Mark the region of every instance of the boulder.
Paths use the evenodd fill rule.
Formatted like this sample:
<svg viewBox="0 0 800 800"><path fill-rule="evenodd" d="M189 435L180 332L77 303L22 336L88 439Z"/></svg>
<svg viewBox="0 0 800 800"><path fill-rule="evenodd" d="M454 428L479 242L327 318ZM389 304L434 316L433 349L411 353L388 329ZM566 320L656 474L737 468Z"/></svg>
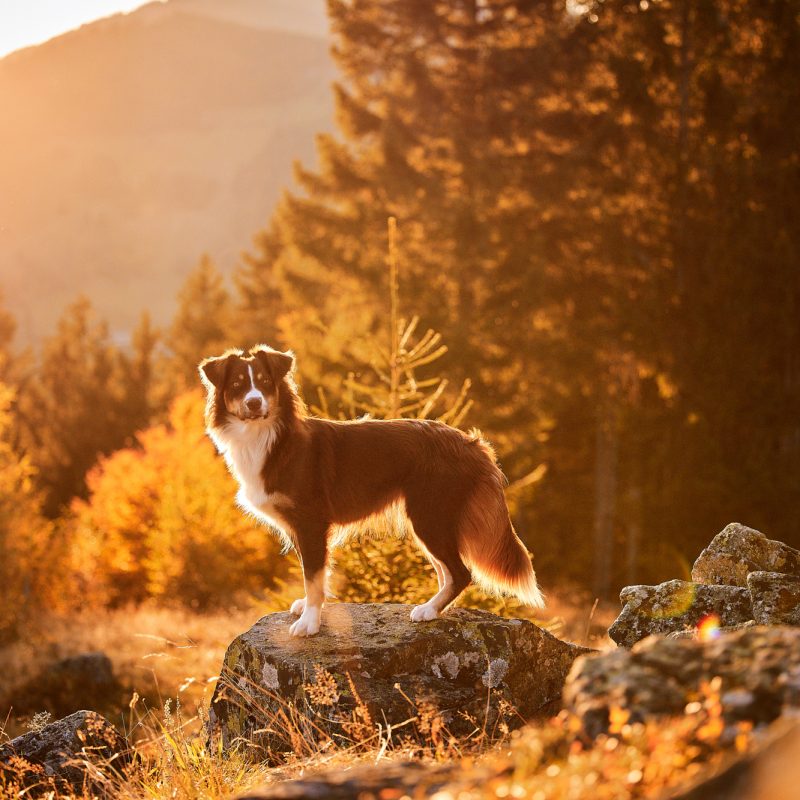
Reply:
<svg viewBox="0 0 800 800"><path fill-rule="evenodd" d="M15 713L25 713L46 710L58 718L87 707L102 709L118 705L121 698L122 688L114 674L110 659L103 652L89 652L58 660L48 665L12 692L13 705Z"/></svg>
<svg viewBox="0 0 800 800"><path fill-rule="evenodd" d="M270 614L230 644L209 711L209 733L225 750L237 746L256 757L278 762L284 752L295 749L299 739L330 737L342 743L376 734L379 725L401 725L408 736L441 723L453 734L462 735L499 723L504 713L510 727L558 707L563 683L574 659L589 650L560 640L528 621L501 618L486 612L461 608L451 610L443 617L428 623L411 623L409 606L398 604L337 604L326 607L321 633L310 639L290 638L288 631L294 617L288 613Z"/></svg>
<svg viewBox="0 0 800 800"><path fill-rule="evenodd" d="M603 654L585 656L577 659L566 682L564 697L565 706L579 718L587 734L592 737L607 730L611 708L628 711L632 723L683 713L688 703L698 699L715 678L720 678L719 695L723 719L727 722L747 720L757 724L771 722L787 710L800 708L800 628L760 627L743 628L707 641L651 637L639 643L630 651L621 649Z"/></svg>
<svg viewBox="0 0 800 800"><path fill-rule="evenodd" d="M113 773L121 773L132 758L125 740L111 723L94 711L79 711L67 717L25 734L0 747L0 782L26 789L26 795L75 790L80 794L85 789L90 790L104 784Z"/></svg>
<svg viewBox="0 0 800 800"><path fill-rule="evenodd" d="M735 586L712 586L677 580L672 580L656 586L628 586L620 593L620 600L623 605L622 611L609 629L609 636L619 645L627 648L651 634L666 634L694 628L705 617L716 614L722 626L735 626L752 619L751 598L748 589Z"/></svg>
<svg viewBox="0 0 800 800"><path fill-rule="evenodd" d="M757 571L747 575L747 585L751 594L754 619L759 625L800 625L800 576L789 575L775 572Z"/></svg>
<svg viewBox="0 0 800 800"><path fill-rule="evenodd" d="M705 584L723 584L743 587L747 586L747 577L750 572L757 571L777 572L800 577L800 552L779 541L771 540L758 531L738 523L731 523L722 530L701 553L692 568L692 581Z"/></svg>

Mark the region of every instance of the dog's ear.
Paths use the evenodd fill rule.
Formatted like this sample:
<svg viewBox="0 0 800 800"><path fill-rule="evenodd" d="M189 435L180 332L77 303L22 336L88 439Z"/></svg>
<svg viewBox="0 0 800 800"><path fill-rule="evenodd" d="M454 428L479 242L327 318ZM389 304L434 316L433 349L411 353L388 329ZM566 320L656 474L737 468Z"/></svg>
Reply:
<svg viewBox="0 0 800 800"><path fill-rule="evenodd" d="M293 369L295 361L293 353L290 351L282 352L265 345L258 345L250 350L250 354L256 358L264 367L270 371L276 383L280 381L283 377Z"/></svg>
<svg viewBox="0 0 800 800"><path fill-rule="evenodd" d="M224 383L226 370L231 357L229 354L224 356L207 358L200 362L198 368L202 382L209 388L220 388Z"/></svg>

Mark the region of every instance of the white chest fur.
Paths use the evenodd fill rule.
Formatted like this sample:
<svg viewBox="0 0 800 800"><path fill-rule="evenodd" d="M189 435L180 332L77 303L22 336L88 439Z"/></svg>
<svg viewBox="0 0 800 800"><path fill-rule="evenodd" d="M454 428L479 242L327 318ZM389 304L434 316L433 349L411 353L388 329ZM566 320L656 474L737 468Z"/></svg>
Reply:
<svg viewBox="0 0 800 800"><path fill-rule="evenodd" d="M265 491L263 476L264 465L277 435L276 425L263 421L243 421L234 419L223 429L212 434L215 443L225 459L231 472L241 487L236 500L248 511L267 518L271 521L278 522L270 512L274 512L274 496Z"/></svg>

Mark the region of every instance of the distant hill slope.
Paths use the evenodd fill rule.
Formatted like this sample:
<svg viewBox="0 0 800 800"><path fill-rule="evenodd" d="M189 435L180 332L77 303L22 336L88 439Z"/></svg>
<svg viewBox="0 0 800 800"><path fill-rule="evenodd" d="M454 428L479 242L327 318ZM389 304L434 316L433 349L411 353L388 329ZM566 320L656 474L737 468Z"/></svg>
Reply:
<svg viewBox="0 0 800 800"><path fill-rule="evenodd" d="M326 37L329 29L325 0L168 0L174 5L183 10L241 24L275 30L283 30L320 37Z"/></svg>
<svg viewBox="0 0 800 800"><path fill-rule="evenodd" d="M117 15L0 59L0 288L18 320L20 341L31 342L48 333L64 306L80 293L88 294L121 337L134 325L142 309L149 309L160 324L170 320L178 287L204 251L228 269L266 221L282 188L289 183L293 159L313 160L314 134L331 126L333 69L326 39L286 30L320 30L319 3L311 0L171 0L166 4L152 3L128 15ZM268 28L268 5L276 9L276 30Z"/></svg>

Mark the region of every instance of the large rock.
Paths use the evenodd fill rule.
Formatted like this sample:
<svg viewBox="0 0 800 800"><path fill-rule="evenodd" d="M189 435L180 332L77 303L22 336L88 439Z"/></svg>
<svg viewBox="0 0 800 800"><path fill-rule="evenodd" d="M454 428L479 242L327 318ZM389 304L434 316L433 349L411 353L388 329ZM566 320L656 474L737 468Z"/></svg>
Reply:
<svg viewBox="0 0 800 800"><path fill-rule="evenodd" d="M734 586L712 586L677 580L672 580L656 586L646 586L642 585L626 587L619 596L624 608L609 629L609 635L617 644L629 648L642 639L653 634L665 634L694 628L703 618L713 614L717 615L722 626L735 626L752 619L751 596L748 589Z"/></svg>
<svg viewBox="0 0 800 800"><path fill-rule="evenodd" d="M131 758L127 743L112 724L94 711L78 711L65 718L18 737L0 748L0 782L26 788L26 796L54 791L77 790L78 794L100 787L114 774L121 774Z"/></svg>
<svg viewBox="0 0 800 800"><path fill-rule="evenodd" d="M466 734L495 723L509 704L519 713L509 714L508 725L551 711L559 704L563 682L575 658L589 650L560 640L527 621L504 619L485 612L459 608L434 621L415 624L409 620L410 606L395 604L335 604L326 608L321 633L310 639L294 639L287 634L293 615L284 612L266 616L230 644L208 716L212 738L220 737L225 750L238 744L258 757L277 761L298 742L297 736L317 739L328 736L343 742L376 731L379 725L404 725L404 734L432 725L434 717L442 720L453 734Z"/></svg>
<svg viewBox="0 0 800 800"><path fill-rule="evenodd" d="M564 695L565 705L580 718L587 733L592 737L607 729L611 708L628 711L632 722L683 713L687 704L702 695L702 685L709 685L716 676L721 680L719 691L723 715L726 721L748 720L754 723L771 722L787 710L800 708L800 629L781 627L749 627L708 640L648 638L629 651L621 649L607 653L582 657L576 661L567 680Z"/></svg>
<svg viewBox="0 0 800 800"><path fill-rule="evenodd" d="M747 575L747 584L751 594L754 619L759 625L800 625L800 577L773 572L757 571Z"/></svg>
<svg viewBox="0 0 800 800"><path fill-rule="evenodd" d="M122 688L114 674L110 659L103 652L89 652L58 660L48 665L13 692L13 704L15 713L25 713L46 710L58 718L84 708L104 709L117 706L121 700Z"/></svg>
<svg viewBox="0 0 800 800"><path fill-rule="evenodd" d="M723 584L746 587L748 574L755 571L777 572L800 577L800 552L779 541L771 540L758 531L738 523L731 523L720 532L702 552L694 564L692 572L692 580L699 583L710 584Z"/></svg>

